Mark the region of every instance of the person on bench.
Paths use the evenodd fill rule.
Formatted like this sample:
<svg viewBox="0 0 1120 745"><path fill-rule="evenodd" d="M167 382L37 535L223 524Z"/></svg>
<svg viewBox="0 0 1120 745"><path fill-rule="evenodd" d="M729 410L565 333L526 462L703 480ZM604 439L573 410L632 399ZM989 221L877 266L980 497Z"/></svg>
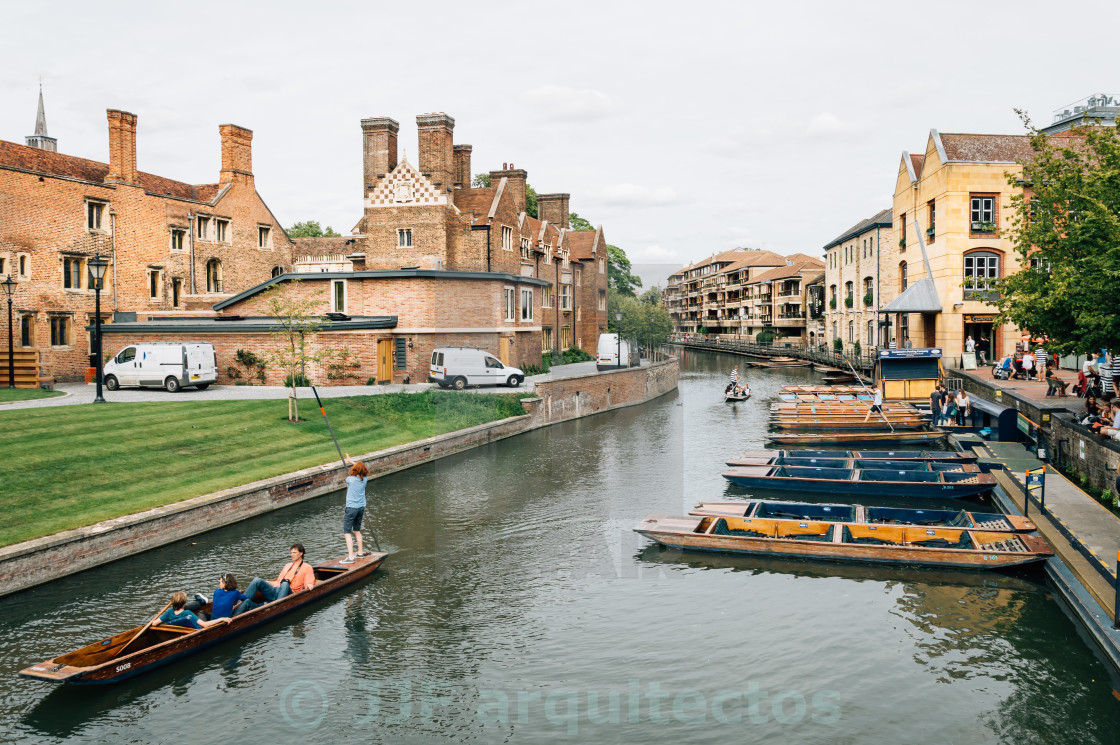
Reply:
<svg viewBox="0 0 1120 745"><path fill-rule="evenodd" d="M197 630L202 628L220 623L220 621L205 621L198 618L193 612L186 610L187 596L184 591L176 591L171 598L171 606L158 616L155 622L164 625L180 626Z"/></svg>
<svg viewBox="0 0 1120 745"><path fill-rule="evenodd" d="M247 599L238 604L234 610L234 617L258 606L255 600L258 590L264 598L265 603L274 601L315 586L314 569L304 561L305 548L301 543L294 543L290 549L291 561L285 566L276 579L271 581L258 577L254 578L245 591Z"/></svg>

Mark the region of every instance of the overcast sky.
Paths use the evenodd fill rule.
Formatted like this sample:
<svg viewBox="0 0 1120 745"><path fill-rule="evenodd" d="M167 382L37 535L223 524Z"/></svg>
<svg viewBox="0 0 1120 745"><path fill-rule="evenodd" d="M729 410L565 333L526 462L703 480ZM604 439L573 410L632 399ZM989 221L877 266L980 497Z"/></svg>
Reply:
<svg viewBox="0 0 1120 745"><path fill-rule="evenodd" d="M416 165L416 114L442 110L456 119L455 141L472 144L475 173L515 163L539 192L569 191L572 211L603 225L609 241L623 247L635 262L687 262L739 245L813 254L852 224L889 205L901 151L923 149L929 132L1022 133L1014 107L1028 109L1038 123L1050 122L1052 110L1093 93L1120 93L1116 43L1120 3L1026 2L853 3L503 2L109 3L11 3L6 6L0 58L0 139L22 143L34 126L39 77L44 83L48 127L64 153L107 162L106 107L137 113L139 169L190 183L216 182L220 165L218 124L232 122L254 129L253 160L258 190L283 225L312 218L347 235L361 215L361 117L390 116L401 123L400 146Z"/></svg>

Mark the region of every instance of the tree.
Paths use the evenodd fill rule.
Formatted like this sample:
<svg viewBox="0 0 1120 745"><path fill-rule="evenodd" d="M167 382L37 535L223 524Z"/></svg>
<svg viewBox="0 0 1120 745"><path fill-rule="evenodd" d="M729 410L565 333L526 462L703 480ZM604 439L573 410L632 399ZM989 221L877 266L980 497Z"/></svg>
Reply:
<svg viewBox="0 0 1120 745"><path fill-rule="evenodd" d="M538 209L538 193L531 185L527 184L526 187L526 206L525 211L528 216L539 220Z"/></svg>
<svg viewBox="0 0 1120 745"><path fill-rule="evenodd" d="M1065 354L1094 349L1120 349L1120 306L1114 300L1120 296L1120 130L1113 126L1087 126L1077 130L1078 137L1050 137L1037 131L1023 112L1018 112L1029 132L1033 157L1022 164L1022 175L1007 174L1008 182L1014 186L1025 184L1021 194L1013 195L1010 236L1022 269L997 281L999 322L1011 322L1032 334L1047 336L1046 349Z"/></svg>
<svg viewBox="0 0 1120 745"><path fill-rule="evenodd" d="M309 221L298 222L286 231L291 238L301 237L340 237L340 234L336 232L328 225L324 231L318 221L308 220Z"/></svg>
<svg viewBox="0 0 1120 745"><path fill-rule="evenodd" d="M632 274L632 266L623 249L613 245L606 245L608 257L608 285L623 295L635 296L636 289L642 287L642 282L640 278Z"/></svg>
<svg viewBox="0 0 1120 745"><path fill-rule="evenodd" d="M569 224L571 230L580 231L590 231L595 229L593 225L587 220L583 218L576 213L570 211L569 216Z"/></svg>
<svg viewBox="0 0 1120 745"><path fill-rule="evenodd" d="M623 339L635 339L641 345L648 349L664 343L672 332L672 322L667 310L657 301L652 302L648 296L655 290L645 293L641 299L631 295L623 295L611 289L609 296L608 330L622 335ZM614 314L619 308L622 312L622 319L620 323L615 321Z"/></svg>
<svg viewBox="0 0 1120 745"><path fill-rule="evenodd" d="M489 188L491 185L491 178L489 173L477 173L472 180L472 187L477 188Z"/></svg>
<svg viewBox="0 0 1120 745"><path fill-rule="evenodd" d="M331 324L317 313L321 302L322 291L317 291L302 299L299 294L299 279L275 285L264 292L258 302L268 316L274 317L277 327L270 332L280 345L266 353L266 357L288 372L289 395L288 400L289 412L288 421L299 422L297 387L301 380L306 380L307 363L318 363L336 353L333 349L310 350L308 337Z"/></svg>

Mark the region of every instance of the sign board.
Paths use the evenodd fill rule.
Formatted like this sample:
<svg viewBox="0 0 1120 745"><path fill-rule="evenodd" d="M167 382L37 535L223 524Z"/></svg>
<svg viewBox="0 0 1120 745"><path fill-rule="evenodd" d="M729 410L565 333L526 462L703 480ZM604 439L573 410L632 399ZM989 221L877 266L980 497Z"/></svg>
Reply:
<svg viewBox="0 0 1120 745"><path fill-rule="evenodd" d="M1029 437L1032 437L1033 424L1025 417L1020 412L1017 416L1017 428L1021 432Z"/></svg>
<svg viewBox="0 0 1120 745"><path fill-rule="evenodd" d="M964 323L990 324L995 322L996 316L994 315L968 314L963 314Z"/></svg>
<svg viewBox="0 0 1120 745"><path fill-rule="evenodd" d="M962 355L962 369L971 370L977 369L977 361L975 352L964 352Z"/></svg>
<svg viewBox="0 0 1120 745"><path fill-rule="evenodd" d="M941 358L943 351L939 348L906 348L902 349L878 349L877 356L879 360L890 359L926 359Z"/></svg>

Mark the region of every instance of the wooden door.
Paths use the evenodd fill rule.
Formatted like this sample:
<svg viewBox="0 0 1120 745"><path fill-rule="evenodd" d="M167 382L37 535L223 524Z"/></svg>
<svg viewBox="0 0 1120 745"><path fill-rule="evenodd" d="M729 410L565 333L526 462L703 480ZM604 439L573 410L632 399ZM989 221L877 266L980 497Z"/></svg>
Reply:
<svg viewBox="0 0 1120 745"><path fill-rule="evenodd" d="M377 377L379 383L386 383L392 381L392 359L393 343L392 339L382 339L378 341L378 354Z"/></svg>
<svg viewBox="0 0 1120 745"><path fill-rule="evenodd" d="M509 350L511 345L512 337L499 337L499 359L502 363L504 365L508 366L510 357Z"/></svg>

